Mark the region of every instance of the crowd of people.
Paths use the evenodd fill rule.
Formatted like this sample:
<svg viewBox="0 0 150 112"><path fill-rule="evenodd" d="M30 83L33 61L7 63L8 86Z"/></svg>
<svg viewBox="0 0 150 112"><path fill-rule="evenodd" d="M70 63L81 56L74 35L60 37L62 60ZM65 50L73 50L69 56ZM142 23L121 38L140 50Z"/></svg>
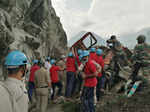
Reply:
<svg viewBox="0 0 150 112"><path fill-rule="evenodd" d="M106 68L105 67L104 54L102 49L93 47L89 50L77 49L77 55L70 51L67 56L61 55L59 60L48 57L45 60L45 62L36 59L32 61L32 66L30 69L28 82L26 86L25 86L23 82L23 78L27 73L27 68L28 60L25 54L19 51L13 51L9 53L5 60L5 66L8 72L8 77L5 81L0 83L0 98L1 96L0 104L0 108L2 112L27 112L29 107L28 108L29 101L31 105L35 102L33 101L36 100L36 112L46 112L49 100L56 104L58 98L64 95L66 103L75 100L75 98L80 98L81 104L81 112L95 112L95 100L99 102L105 91L105 85L106 81L105 72ZM140 68L144 68L145 70L144 75L149 76L150 74L150 47L145 41L146 37L143 35L138 36L137 41L138 42L134 50L132 57L130 61L126 58L122 45L116 38L113 34L109 40L107 40L108 45L113 51L115 55L113 59L114 59L117 64L117 57L123 57L129 66L133 65L133 71L131 75L133 81L137 75ZM111 42L112 46L109 46ZM27 91L26 89L27 85Z"/></svg>
<svg viewBox="0 0 150 112"><path fill-rule="evenodd" d="M56 103L57 99L61 96L65 96L65 101L74 101L73 97L81 94L81 90L82 92L81 98L83 102L88 103L92 106L90 103L94 97L94 89L96 86L96 93L97 99L99 102L101 94L100 96L100 94L104 92L104 80L102 72L104 67L103 52L101 49L92 48L89 50L91 51L78 49L76 57L71 51L66 58L63 54L60 60L56 61L55 59L49 59L51 58L47 57L45 63L35 60L33 61L33 65L30 70L29 80L28 84L29 90L28 88L28 93L30 101L33 102L32 100L35 95L33 95L35 92L37 99L37 110L41 109L40 112L44 112L47 110L45 110L47 106L50 92L48 91L50 86L51 88L51 95L50 100L54 103ZM56 88L58 88L58 90L56 93ZM94 109L94 104L93 107L89 107ZM65 90L63 93L63 89ZM65 77L66 79L62 78ZM90 94L87 93L90 92Z"/></svg>

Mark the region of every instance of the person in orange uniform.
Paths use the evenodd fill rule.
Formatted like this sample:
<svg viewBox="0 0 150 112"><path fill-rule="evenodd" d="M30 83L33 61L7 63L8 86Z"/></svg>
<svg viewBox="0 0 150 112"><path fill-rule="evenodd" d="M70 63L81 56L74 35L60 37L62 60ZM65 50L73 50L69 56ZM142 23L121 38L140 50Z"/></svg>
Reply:
<svg viewBox="0 0 150 112"><path fill-rule="evenodd" d="M68 55L68 57L66 63L67 78L66 83L66 87L65 96L67 100L70 100L71 96L73 95L75 91L74 92L75 88L74 90L76 78L76 69L77 71L76 61L75 57L74 57L72 52L71 51Z"/></svg>
<svg viewBox="0 0 150 112"><path fill-rule="evenodd" d="M28 90L29 100L32 101L32 95L35 90L35 86L34 81L35 72L40 69L40 66L38 66L38 62L40 61L36 60L33 60L33 65L30 70L29 82L28 85L29 89Z"/></svg>
<svg viewBox="0 0 150 112"><path fill-rule="evenodd" d="M62 90L63 86L61 81L59 80L58 71L61 71L63 69L58 66L56 66L56 61L53 59L50 61L52 66L50 69L50 75L52 84L52 88L53 92L51 96L51 99L54 100L55 90L57 86L58 88L57 96L61 96L62 94Z"/></svg>
<svg viewBox="0 0 150 112"><path fill-rule="evenodd" d="M99 74L98 72L98 76L97 79L98 81L96 89L96 93L97 101L101 100L100 99L100 96L103 91L104 87L104 80L105 82L104 77L103 71L104 69L104 61L102 56L103 52L101 49L97 49L96 52L97 56L96 57L96 62L101 66L101 70Z"/></svg>
<svg viewBox="0 0 150 112"><path fill-rule="evenodd" d="M85 64L84 67L82 75L82 77L84 81L84 86L81 97L81 102L82 112L95 112L94 101L94 88L95 88L97 84L97 80L96 78L98 74L96 69L96 65L93 62L89 57L89 51L85 51L87 50L83 51L83 60Z"/></svg>

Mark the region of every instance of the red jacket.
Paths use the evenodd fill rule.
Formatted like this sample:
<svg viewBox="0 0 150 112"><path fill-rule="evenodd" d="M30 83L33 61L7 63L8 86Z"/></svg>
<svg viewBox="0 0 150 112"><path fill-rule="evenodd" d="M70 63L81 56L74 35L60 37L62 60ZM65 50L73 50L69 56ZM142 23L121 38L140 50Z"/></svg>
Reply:
<svg viewBox="0 0 150 112"><path fill-rule="evenodd" d="M61 69L57 66L53 65L52 66L49 71L50 71L50 74L51 80L53 83L57 83L59 80L58 75L58 71Z"/></svg>
<svg viewBox="0 0 150 112"><path fill-rule="evenodd" d="M76 62L75 58L69 57L68 56L66 63L66 68L67 72L76 72L76 66L75 62Z"/></svg>
<svg viewBox="0 0 150 112"><path fill-rule="evenodd" d="M96 53L92 53L94 52L90 53L90 59L96 61Z"/></svg>
<svg viewBox="0 0 150 112"><path fill-rule="evenodd" d="M102 71L104 68L104 61L102 56L100 56L96 55L96 60L95 61L102 67ZM98 77L101 77L102 75L102 73L100 73L99 72Z"/></svg>
<svg viewBox="0 0 150 112"><path fill-rule="evenodd" d="M85 63L85 67L84 72L86 76L87 74L87 76L95 73L96 71L96 67L92 60L90 58L86 64ZM96 77L92 78L85 79L84 86L87 87L96 87L97 83L97 81Z"/></svg>
<svg viewBox="0 0 150 112"><path fill-rule="evenodd" d="M35 72L41 68L37 65L33 65L30 70L29 82L34 82L34 80Z"/></svg>

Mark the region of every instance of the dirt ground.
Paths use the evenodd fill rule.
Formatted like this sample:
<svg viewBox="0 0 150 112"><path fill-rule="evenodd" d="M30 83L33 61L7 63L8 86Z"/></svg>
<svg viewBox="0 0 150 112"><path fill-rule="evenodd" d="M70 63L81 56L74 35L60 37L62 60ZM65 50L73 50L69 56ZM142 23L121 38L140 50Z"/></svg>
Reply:
<svg viewBox="0 0 150 112"><path fill-rule="evenodd" d="M61 104L52 104L48 106L48 108L47 112L65 112L63 111L62 110Z"/></svg>
<svg viewBox="0 0 150 112"><path fill-rule="evenodd" d="M62 105L60 104L48 104L48 107L46 112L65 112L63 111L62 110ZM34 106L30 111L27 112L37 112Z"/></svg>
<svg viewBox="0 0 150 112"><path fill-rule="evenodd" d="M123 94L118 94L115 92L110 92L103 96L99 103L97 104L96 108L96 112L150 112L150 86L146 86L139 91L135 93L135 95L130 98L128 98L122 93ZM55 104L50 104L49 103L47 112L80 112L79 110L80 106L80 102L61 102L63 103ZM31 111L34 112L36 111Z"/></svg>
<svg viewBox="0 0 150 112"><path fill-rule="evenodd" d="M150 87L146 87L141 91L137 92L135 95L130 98L128 98L122 94L113 94L113 93L105 95L97 105L96 112L150 112ZM50 104L49 103L47 112L79 112L79 108L80 106L79 102L71 103L66 102L68 103L54 104ZM31 111L34 112L36 111Z"/></svg>
<svg viewBox="0 0 150 112"><path fill-rule="evenodd" d="M136 92L131 98L127 98L122 92L122 94L112 93L108 93L104 96L102 97L101 101L97 104L96 108L96 112L150 112L150 86L147 86L141 89L141 90ZM61 112L79 112L80 103L78 102L74 102L76 103L70 103L62 104L62 109L63 111Z"/></svg>
<svg viewBox="0 0 150 112"><path fill-rule="evenodd" d="M113 94L109 96L105 96L104 101L105 99L105 104L103 104L99 105L98 110L97 108L97 112L150 112L150 87L146 87L148 88L145 88L141 91L137 92L135 95L130 98L128 98L122 95L113 95Z"/></svg>

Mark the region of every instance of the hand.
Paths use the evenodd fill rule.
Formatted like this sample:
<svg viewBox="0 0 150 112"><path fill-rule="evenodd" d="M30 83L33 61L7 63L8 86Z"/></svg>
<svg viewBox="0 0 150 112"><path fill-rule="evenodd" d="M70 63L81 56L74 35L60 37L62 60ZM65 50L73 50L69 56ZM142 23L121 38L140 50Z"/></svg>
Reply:
<svg viewBox="0 0 150 112"><path fill-rule="evenodd" d="M98 76L98 72L95 72L94 75L96 78Z"/></svg>
<svg viewBox="0 0 150 112"><path fill-rule="evenodd" d="M84 67L84 66L85 65L81 64L78 69L80 71L82 71Z"/></svg>
<svg viewBox="0 0 150 112"><path fill-rule="evenodd" d="M51 82L50 83L49 81L48 86L51 87Z"/></svg>
<svg viewBox="0 0 150 112"><path fill-rule="evenodd" d="M86 76L83 72L82 77L84 80L86 77Z"/></svg>

